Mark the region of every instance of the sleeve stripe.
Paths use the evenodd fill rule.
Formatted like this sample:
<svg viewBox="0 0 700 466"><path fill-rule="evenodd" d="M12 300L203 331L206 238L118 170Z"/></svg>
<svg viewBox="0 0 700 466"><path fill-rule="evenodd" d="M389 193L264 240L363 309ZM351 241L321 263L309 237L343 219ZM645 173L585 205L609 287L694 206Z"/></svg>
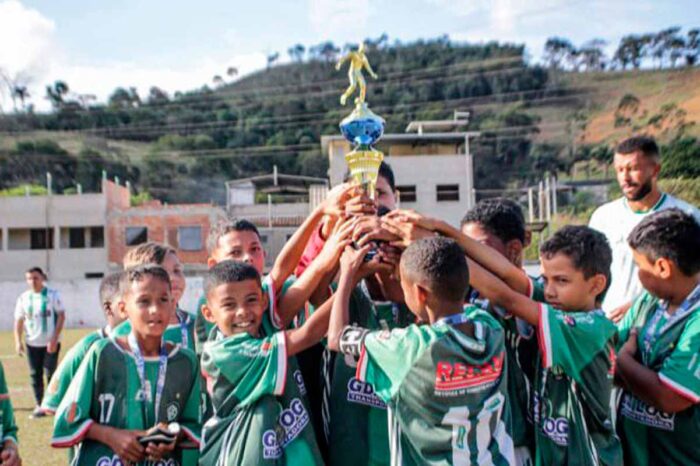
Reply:
<svg viewBox="0 0 700 466"><path fill-rule="evenodd" d="M277 299L276 292L274 288L274 284L272 280L269 275L265 277L264 281L268 288L268 297L269 299L268 308L270 315L270 319L272 323L277 329L281 329L281 321L277 313Z"/></svg>
<svg viewBox="0 0 700 466"><path fill-rule="evenodd" d="M661 382L673 391L683 397L695 403L700 402L700 396L687 388L681 385L677 382L672 380L663 374L659 372L658 376Z"/></svg>
<svg viewBox="0 0 700 466"><path fill-rule="evenodd" d="M278 346L277 353L278 354L276 380L275 384L274 395L281 396L284 392L286 383L287 367L288 357L287 359L286 339L286 335L284 331L281 331L275 334L275 338L279 341L276 342Z"/></svg>
<svg viewBox="0 0 700 466"><path fill-rule="evenodd" d="M4 394L0 394L0 401L9 400L10 398L10 397L9 393L2 393Z"/></svg>
<svg viewBox="0 0 700 466"><path fill-rule="evenodd" d="M70 447L77 444L81 442L89 429L94 422L92 419L87 419L77 430L75 434L68 436L60 437L56 437L52 438L51 442L51 446L55 448L63 448Z"/></svg>
<svg viewBox="0 0 700 466"><path fill-rule="evenodd" d="M200 438L196 435L195 435L193 431L188 428L182 425L182 429L184 433L192 442L196 444L199 449L201 441Z"/></svg>
<svg viewBox="0 0 700 466"><path fill-rule="evenodd" d="M16 436L11 434L5 435L2 439L3 442L8 441L8 440L13 442L16 445L18 445L18 442Z"/></svg>
<svg viewBox="0 0 700 466"><path fill-rule="evenodd" d="M534 294L534 288L533 279L527 275L527 273L523 271L526 277L528 285L527 292L527 294L526 292L528 298L532 299L532 298Z"/></svg>
<svg viewBox="0 0 700 466"><path fill-rule="evenodd" d="M357 366L355 378L361 381L366 381L367 361L366 349L364 345L362 345L360 356Z"/></svg>
<svg viewBox="0 0 700 466"><path fill-rule="evenodd" d="M551 338L549 322L549 313L546 305L539 303L539 319L538 338L538 342L541 354L544 369L552 366L552 353Z"/></svg>

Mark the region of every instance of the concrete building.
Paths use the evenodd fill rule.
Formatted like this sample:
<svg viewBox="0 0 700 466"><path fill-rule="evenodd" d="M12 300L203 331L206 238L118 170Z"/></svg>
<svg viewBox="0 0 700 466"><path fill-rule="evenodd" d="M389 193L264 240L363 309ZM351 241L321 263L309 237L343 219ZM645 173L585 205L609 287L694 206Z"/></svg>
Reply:
<svg viewBox="0 0 700 466"><path fill-rule="evenodd" d="M120 269L123 256L129 248L148 241L153 241L169 245L176 249L178 256L185 267L185 273L205 271L208 254L206 242L210 229L219 222L225 220L226 214L222 208L208 204L181 204L167 205L157 201L151 201L139 206L124 208L116 208L109 211L107 217L108 260L110 269Z"/></svg>
<svg viewBox="0 0 700 466"><path fill-rule="evenodd" d="M126 188L104 179L101 193L8 197L0 197L0 281L22 280L24 271L33 266L38 266L45 270L52 280L69 280L102 276L107 269L108 244L105 234L107 211L117 208L129 208L129 194Z"/></svg>
<svg viewBox="0 0 700 466"><path fill-rule="evenodd" d="M328 183L327 179L293 175L279 174L275 166L272 174L228 181L226 185L227 211L230 218L247 219L258 227L267 256L265 265L267 269L271 268L275 258L287 241L316 205L326 197Z"/></svg>
<svg viewBox="0 0 700 466"><path fill-rule="evenodd" d="M412 122L406 130L418 132L408 133L385 134L375 147L384 153L385 160L393 169L402 208L408 208L447 220L454 225L458 225L465 212L475 204L472 154L469 150L469 139L478 136L479 133L462 131L425 133L424 129L433 128L444 129L456 126L463 122L449 120L433 122ZM342 182L348 169L344 157L352 148L348 141L339 135L321 137L322 151L328 155L330 164L329 175L332 186Z"/></svg>

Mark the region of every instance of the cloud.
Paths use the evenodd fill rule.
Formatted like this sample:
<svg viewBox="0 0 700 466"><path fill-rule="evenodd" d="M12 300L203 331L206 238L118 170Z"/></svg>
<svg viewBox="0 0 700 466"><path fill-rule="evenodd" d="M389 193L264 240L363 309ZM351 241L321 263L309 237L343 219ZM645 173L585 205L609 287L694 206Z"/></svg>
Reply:
<svg viewBox="0 0 700 466"><path fill-rule="evenodd" d="M309 20L312 27L319 37L324 39L337 38L356 39L357 34L365 31L371 11L370 7L369 0L309 0Z"/></svg>
<svg viewBox="0 0 700 466"><path fill-rule="evenodd" d="M55 28L55 23L36 10L24 6L17 0L0 1L0 57L0 69L13 80L17 79L19 84L25 85L30 84L29 79L36 81L44 78L49 71L51 64L56 52L54 44ZM9 99L3 92L0 96L0 104L6 104Z"/></svg>

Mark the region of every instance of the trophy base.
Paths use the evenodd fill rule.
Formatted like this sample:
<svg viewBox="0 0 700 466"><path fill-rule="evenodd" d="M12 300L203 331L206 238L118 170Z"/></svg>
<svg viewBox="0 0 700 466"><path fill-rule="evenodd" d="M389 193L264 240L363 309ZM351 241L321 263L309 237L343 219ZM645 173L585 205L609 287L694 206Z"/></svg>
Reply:
<svg viewBox="0 0 700 466"><path fill-rule="evenodd" d="M354 150L344 156L350 171L350 175L353 181L359 185L367 194L371 199L375 199L375 191L379 168L383 159L383 153L379 151L371 149L366 149Z"/></svg>

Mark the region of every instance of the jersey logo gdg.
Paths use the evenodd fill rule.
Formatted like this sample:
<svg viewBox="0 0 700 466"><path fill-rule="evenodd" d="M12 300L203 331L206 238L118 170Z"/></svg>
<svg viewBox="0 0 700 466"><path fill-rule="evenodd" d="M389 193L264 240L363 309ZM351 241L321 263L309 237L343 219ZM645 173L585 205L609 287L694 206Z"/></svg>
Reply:
<svg viewBox="0 0 700 466"><path fill-rule="evenodd" d="M621 414L627 418L638 423L663 430L670 431L674 431L675 423L675 413L667 413L647 404L635 397L625 393L622 399L621 408Z"/></svg>
<svg viewBox="0 0 700 466"><path fill-rule="evenodd" d="M291 402L288 408L286 408L280 413L278 429L272 429L265 431L262 437L263 454L263 458L270 459L281 457L283 449L296 438L309 423L309 416L302 401L298 398L294 398Z"/></svg>
<svg viewBox="0 0 700 466"><path fill-rule="evenodd" d="M473 365L468 365L462 362L438 361L436 366L435 389L435 394L445 396L453 395L458 395L470 389L475 389L484 387L493 384L500 376L502 372L505 355L505 353L500 353L484 364L479 366Z"/></svg>
<svg viewBox="0 0 700 466"><path fill-rule="evenodd" d="M306 389L304 381L303 376L300 370L295 370L293 374L294 379L299 389L299 391L302 396L306 395Z"/></svg>
<svg viewBox="0 0 700 466"><path fill-rule="evenodd" d="M347 387L348 391L347 396L347 401L365 405L382 409L386 409L386 404L376 395L372 385L361 381L354 377L352 377L348 382Z"/></svg>
<svg viewBox="0 0 700 466"><path fill-rule="evenodd" d="M114 455L115 456L109 457L105 456L101 457L96 461L95 466L126 466L118 456ZM145 462L148 466L179 466L179 464L176 460L172 459L160 459L162 460L150 461Z"/></svg>

